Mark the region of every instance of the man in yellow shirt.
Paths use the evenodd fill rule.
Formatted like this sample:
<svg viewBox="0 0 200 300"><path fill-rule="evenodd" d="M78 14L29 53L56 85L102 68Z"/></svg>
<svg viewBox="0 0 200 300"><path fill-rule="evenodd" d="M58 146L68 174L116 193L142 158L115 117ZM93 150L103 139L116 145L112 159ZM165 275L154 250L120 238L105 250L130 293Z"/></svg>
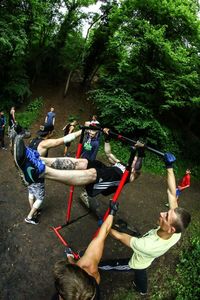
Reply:
<svg viewBox="0 0 200 300"><path fill-rule="evenodd" d="M125 271L134 269L135 277L133 284L137 291L142 295L146 295L147 291L147 274L146 269L150 266L154 259L164 254L174 245L178 242L181 237L181 232L189 225L191 218L189 213L184 209L178 207L176 195L176 184L172 164L177 159L170 153L166 153L164 157L167 170L167 179L168 187L167 192L170 209L166 212L161 212L158 221L158 228L150 230L150 231L140 238L134 237L128 234L117 231L118 230L111 229L110 234L115 238L130 248L134 251L132 256L130 259L118 260L102 263L100 264L99 268L103 270L121 270Z"/></svg>

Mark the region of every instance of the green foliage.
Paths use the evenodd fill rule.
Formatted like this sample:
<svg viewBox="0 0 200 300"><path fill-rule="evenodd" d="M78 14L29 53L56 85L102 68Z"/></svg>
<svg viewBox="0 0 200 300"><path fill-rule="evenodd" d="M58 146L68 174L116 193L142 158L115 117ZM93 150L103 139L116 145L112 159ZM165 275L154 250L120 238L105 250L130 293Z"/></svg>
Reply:
<svg viewBox="0 0 200 300"><path fill-rule="evenodd" d="M182 246L183 250L178 254L179 258L175 271L175 266L171 265L166 266L160 270L153 274L152 285L153 283L151 300L175 299L178 300L195 300L199 299L200 289L200 281L199 277L200 267L200 263L199 259L200 253L200 224L199 217L198 213L193 213L192 221L189 227L188 226L187 232L182 240ZM159 287L158 284L158 277L162 276L161 280L159 280ZM177 255L174 249L172 255ZM171 287L169 290L169 286Z"/></svg>
<svg viewBox="0 0 200 300"><path fill-rule="evenodd" d="M155 118L153 114L152 110L145 107L139 102L134 100L129 94L122 89L116 89L113 91L109 91L102 89L98 89L100 90L95 90L89 93L89 99L94 101L99 111L99 115L103 124L109 124L109 127L113 127L122 134L131 136L138 135L138 131L143 136L141 137L146 138L146 143L150 143L156 145L165 145L169 139L167 130L163 127L160 124Z"/></svg>
<svg viewBox="0 0 200 300"><path fill-rule="evenodd" d="M25 128L29 128L36 119L37 121L38 116L39 116L43 105L43 101L42 97L39 97L34 100L28 105L26 110L22 112L16 112L16 119L19 124L23 127Z"/></svg>
<svg viewBox="0 0 200 300"><path fill-rule="evenodd" d="M78 121L80 120L80 116L78 115L70 114L68 117L68 122L71 122L75 120Z"/></svg>
<svg viewBox="0 0 200 300"><path fill-rule="evenodd" d="M191 232L191 236L189 240L189 246L182 251L180 257L180 261L178 265L176 270L177 274L177 280L173 282L173 287L176 293L176 300L187 300L191 299L198 300L200 293L200 276L199 278L200 270L200 259L199 261L200 253L200 224L199 220L192 224Z"/></svg>

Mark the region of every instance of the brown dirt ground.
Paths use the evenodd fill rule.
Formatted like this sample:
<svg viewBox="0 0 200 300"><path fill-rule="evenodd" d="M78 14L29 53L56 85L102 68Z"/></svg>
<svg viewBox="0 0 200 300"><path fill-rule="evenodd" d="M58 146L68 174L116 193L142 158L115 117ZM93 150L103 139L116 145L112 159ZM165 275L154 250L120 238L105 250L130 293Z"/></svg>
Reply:
<svg viewBox="0 0 200 300"><path fill-rule="evenodd" d="M26 224L24 220L29 210L27 195L27 188L22 185L20 178L14 165L13 158L9 150L7 151L0 150L0 230L1 234L0 253L1 262L0 299L5 300L50 300L54 290L52 271L53 264L58 260L64 257L64 247L49 227L65 223L65 218L69 188L61 184L50 181L46 181L46 195L43 212L38 226ZM140 179L133 184L125 186L120 196L120 209L117 216L126 220L129 224L138 228L143 233L155 226L160 211L165 210L166 194L166 185L165 178L161 176L142 174ZM79 115L82 122L88 119L92 112L92 105L85 100L85 95L75 83L70 89L66 99L62 97L62 88L43 85L39 88L34 88L33 97L43 96L45 100L45 106L40 118L31 129L34 135L50 107L54 105L56 114L55 137L62 136L62 129L65 124L67 116L72 114ZM97 223L94 217L90 215L62 230L63 236L77 249L85 249L97 227ZM101 275L101 282L102 300L112 300L121 287L131 289L132 274L128 273L108 273ZM181 205L191 211L199 211L200 206L199 197L200 183L192 183L191 187L181 195ZM108 237L103 258L126 257L131 255L131 250L121 245L116 241ZM80 188L75 188L72 212L72 219L86 213L86 209L81 205L78 199ZM170 257L170 252L154 262L149 271L149 275L168 261ZM62 156L63 147L50 150L50 156ZM108 204L108 198L101 198L102 210L105 210ZM71 147L70 152L74 155L77 141ZM133 290L133 300L137 296ZM151 300L151 292L147 298ZM151 275L148 280L151 284ZM6 137L7 145L9 139ZM175 247L180 248L180 244Z"/></svg>

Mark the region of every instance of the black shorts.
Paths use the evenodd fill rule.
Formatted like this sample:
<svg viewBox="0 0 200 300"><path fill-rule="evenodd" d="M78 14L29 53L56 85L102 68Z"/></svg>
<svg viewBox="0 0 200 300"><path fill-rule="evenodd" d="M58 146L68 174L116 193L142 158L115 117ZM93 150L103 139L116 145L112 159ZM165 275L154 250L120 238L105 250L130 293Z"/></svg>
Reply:
<svg viewBox="0 0 200 300"><path fill-rule="evenodd" d="M117 167L113 166L109 167L102 163L102 162L96 160L94 161L88 161L88 165L87 169L94 168L95 168L97 173L97 177L96 181L86 186L86 190L89 196L93 197L101 193L102 194L106 196L111 194L115 192L119 184L123 174L122 170Z"/></svg>

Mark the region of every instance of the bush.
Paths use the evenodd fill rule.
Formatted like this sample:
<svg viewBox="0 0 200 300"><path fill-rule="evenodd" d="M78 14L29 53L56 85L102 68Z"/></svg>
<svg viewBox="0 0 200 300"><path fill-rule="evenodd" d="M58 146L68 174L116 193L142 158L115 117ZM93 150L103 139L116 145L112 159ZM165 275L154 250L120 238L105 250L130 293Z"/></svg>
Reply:
<svg viewBox="0 0 200 300"><path fill-rule="evenodd" d="M200 258L200 223L198 219L191 225L190 232L191 236L189 239L187 247L181 252L180 257L180 261L177 266L176 273L177 271L176 281L172 281L173 288L176 294L176 300L198 300L200 293Z"/></svg>
<svg viewBox="0 0 200 300"><path fill-rule="evenodd" d="M27 110L23 112L16 112L16 119L19 124L23 127L25 128L29 128L33 122L37 119L41 111L41 109L43 105L43 101L42 97L39 97L34 100L27 106Z"/></svg>

